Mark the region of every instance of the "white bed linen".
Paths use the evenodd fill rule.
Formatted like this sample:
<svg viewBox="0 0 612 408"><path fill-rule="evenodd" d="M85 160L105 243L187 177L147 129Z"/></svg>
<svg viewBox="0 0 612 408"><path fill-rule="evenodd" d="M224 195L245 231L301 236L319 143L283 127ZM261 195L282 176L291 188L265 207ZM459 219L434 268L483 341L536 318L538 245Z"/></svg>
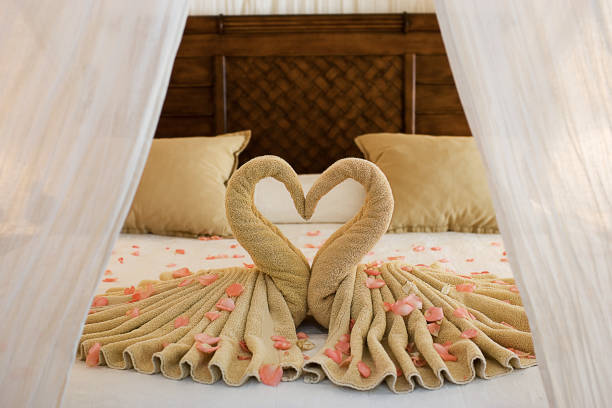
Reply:
<svg viewBox="0 0 612 408"><path fill-rule="evenodd" d="M188 378L180 381L172 381L160 375L144 375L131 370L115 370L104 367L88 368L79 360L72 369L64 400L64 407L163 407L196 404L212 407L223 406L260 407L320 407L349 405L353 407L396 407L400 404L418 404L422 407L546 407L547 403L537 367L518 371L506 376L486 381L477 379L471 384L460 386L447 383L442 390L430 391L418 388L413 393L398 395L391 393L385 384L368 393L338 387L325 380L322 384L306 384L300 379L291 383L282 383L276 388L268 387L253 381L237 388L227 386L221 381L213 385L197 384ZM117 282L100 282L98 294L113 286L129 286L142 280L156 278L160 272L186 267L194 270L225 267L251 262L250 256L232 239L204 240L144 235L121 234L108 265L109 274L104 277ZM486 271L508 278L511 274L500 235L450 233L410 233L385 235L364 261L402 257L403 261L414 264L440 262L461 274ZM288 224L278 226L310 261L316 253L317 247L338 228L338 224ZM307 322L298 329L307 332L318 348L322 346L326 337L325 330L311 322ZM176 253L177 249L184 250L184 254ZM313 355L316 349L306 353Z"/></svg>

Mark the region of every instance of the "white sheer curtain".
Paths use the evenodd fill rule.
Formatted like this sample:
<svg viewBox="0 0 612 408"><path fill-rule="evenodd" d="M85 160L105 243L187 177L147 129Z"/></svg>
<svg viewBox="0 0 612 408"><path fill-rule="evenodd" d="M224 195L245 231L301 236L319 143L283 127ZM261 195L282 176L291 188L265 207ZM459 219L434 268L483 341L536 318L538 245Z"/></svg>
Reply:
<svg viewBox="0 0 612 408"><path fill-rule="evenodd" d="M537 1L437 0L436 6L445 44L465 111L488 168L491 188L502 232L534 332L537 355L550 404L556 407L603 407L612 404L612 357L609 349L612 341L612 6L608 0L541 2Z"/></svg>
<svg viewBox="0 0 612 408"><path fill-rule="evenodd" d="M172 65L181 37L188 8L187 1L171 0L56 0L52 1L11 0L3 2L0 17L0 374L0 407L55 406L59 404L69 368L73 360L79 334L93 294L129 206L148 152L166 90Z"/></svg>
<svg viewBox="0 0 612 408"><path fill-rule="evenodd" d="M434 13L434 0L311 0L307 1L303 0L190 0L190 15L213 15L222 14L229 15L262 14L301 14L366 13L395 13L400 12L423 13Z"/></svg>

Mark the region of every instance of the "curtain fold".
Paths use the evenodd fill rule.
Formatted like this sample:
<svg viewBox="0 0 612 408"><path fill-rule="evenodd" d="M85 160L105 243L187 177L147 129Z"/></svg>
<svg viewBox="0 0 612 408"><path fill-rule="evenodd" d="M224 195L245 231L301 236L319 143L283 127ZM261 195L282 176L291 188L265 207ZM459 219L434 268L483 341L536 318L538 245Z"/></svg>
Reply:
<svg viewBox="0 0 612 408"><path fill-rule="evenodd" d="M500 227L512 266L526 306L535 339L537 355L550 405L557 407L605 407L612 399L609 382L612 377L612 361L608 352L612 331L612 164L612 5L607 0L540 2L492 2L488 0L436 0L436 10L453 73L469 123L485 161Z"/></svg>
<svg viewBox="0 0 612 408"><path fill-rule="evenodd" d="M400 12L423 13L434 13L434 0L428 0L312 0L308 1L298 0L190 0L190 15L214 15L223 14L228 15L303 14L382 13L396 13Z"/></svg>
<svg viewBox="0 0 612 408"><path fill-rule="evenodd" d="M30 0L8 0L0 15L0 132L0 344L0 407L59 406L84 319L96 287L127 212L145 162L165 95L173 62L182 34L188 9L187 0L104 0L38 2Z"/></svg>

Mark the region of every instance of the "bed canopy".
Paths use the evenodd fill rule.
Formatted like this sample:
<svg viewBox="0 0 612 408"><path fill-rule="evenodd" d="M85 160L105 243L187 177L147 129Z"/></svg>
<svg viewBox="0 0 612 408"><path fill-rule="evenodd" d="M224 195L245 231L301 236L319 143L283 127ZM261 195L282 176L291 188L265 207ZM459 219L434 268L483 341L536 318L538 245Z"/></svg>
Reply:
<svg viewBox="0 0 612 408"><path fill-rule="evenodd" d="M0 398L1 406L58 406L89 304L127 212L148 153L187 14L244 14L394 12L432 12L434 3L424 0L308 2L256 1L206 1L122 0L43 3L11 0L0 17L0 54L5 62L0 70L0 246L1 282ZM611 338L612 242L612 118L611 79L612 6L603 0L582 3L560 0L554 10L536 2L508 2L436 0L436 11L465 113L485 161L501 230L530 320L549 402L553 406L603 406L611 397L607 382L612 373L606 346Z"/></svg>

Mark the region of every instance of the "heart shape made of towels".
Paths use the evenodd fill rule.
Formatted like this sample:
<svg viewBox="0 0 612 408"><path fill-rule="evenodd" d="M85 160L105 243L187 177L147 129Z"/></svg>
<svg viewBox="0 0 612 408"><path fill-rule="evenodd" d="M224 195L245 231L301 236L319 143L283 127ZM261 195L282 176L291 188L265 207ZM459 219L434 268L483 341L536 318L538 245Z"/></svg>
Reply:
<svg viewBox="0 0 612 408"><path fill-rule="evenodd" d="M287 162L277 156L262 156L253 159L241 166L228 182L226 197L226 214L235 237L251 256L257 268L271 277L285 298L296 323L301 322L306 315L306 298L311 313L323 325L327 327L334 294L340 283L373 247L387 230L393 210L393 196L386 177L376 165L363 159L349 158L339 160L322 173L305 196L296 173ZM364 186L366 193L364 204L359 212L332 235L318 251L311 268L302 252L289 241L278 228L268 221L255 207L253 197L256 183L269 176L283 183L287 189L300 216L306 220L312 216L320 199L337 185L348 178L352 178ZM306 297L306 287L309 293Z"/></svg>

